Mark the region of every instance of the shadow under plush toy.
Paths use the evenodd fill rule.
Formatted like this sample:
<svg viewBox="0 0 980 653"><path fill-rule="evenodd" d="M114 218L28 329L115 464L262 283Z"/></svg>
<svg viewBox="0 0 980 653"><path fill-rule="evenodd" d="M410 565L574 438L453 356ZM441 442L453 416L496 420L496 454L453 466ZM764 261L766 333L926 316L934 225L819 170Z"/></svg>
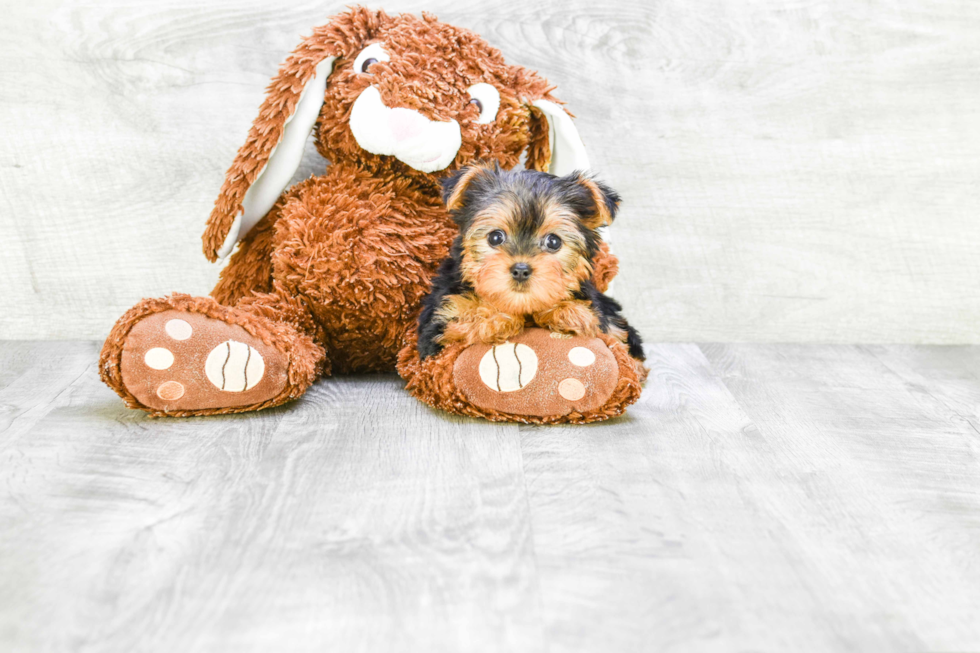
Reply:
<svg viewBox="0 0 980 653"><path fill-rule="evenodd" d="M585 422L616 416L639 397L640 371L623 343L603 333L590 345L597 361L576 377L591 390L585 399L548 402L543 415L536 397L553 396L568 358L570 340L550 338L548 331L530 328L512 341L537 353L536 378L515 391L487 387L477 372L487 345L456 343L421 361L416 351L414 325L439 263L448 256L457 228L441 200L440 179L481 159L512 169L525 151L528 166L560 175L589 168L580 137L543 78L521 67L506 65L501 54L472 32L440 23L433 16L390 15L355 7L304 39L274 78L247 139L228 172L203 237L205 255L213 261L234 252L210 298L179 294L141 301L118 320L102 349L100 375L130 406L157 415L186 416L259 410L299 397L321 375L340 372L388 370L397 365L411 392L429 403L457 413L532 422ZM319 152L332 163L325 173L287 188L312 130ZM618 267L604 245L594 256L593 284L603 291Z"/></svg>

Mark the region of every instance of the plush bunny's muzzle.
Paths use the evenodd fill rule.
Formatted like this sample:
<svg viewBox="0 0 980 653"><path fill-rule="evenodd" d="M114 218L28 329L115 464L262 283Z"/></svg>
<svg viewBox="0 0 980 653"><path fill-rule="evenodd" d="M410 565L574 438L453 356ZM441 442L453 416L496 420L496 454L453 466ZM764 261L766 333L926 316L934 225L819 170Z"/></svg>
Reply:
<svg viewBox="0 0 980 653"><path fill-rule="evenodd" d="M459 123L455 120L444 121L432 121L416 111L405 108L390 108L385 105L377 88L369 85L356 99L351 111L350 122L351 131L359 146L372 154L393 156L418 171L428 173L445 169L454 160L462 142Z"/></svg>

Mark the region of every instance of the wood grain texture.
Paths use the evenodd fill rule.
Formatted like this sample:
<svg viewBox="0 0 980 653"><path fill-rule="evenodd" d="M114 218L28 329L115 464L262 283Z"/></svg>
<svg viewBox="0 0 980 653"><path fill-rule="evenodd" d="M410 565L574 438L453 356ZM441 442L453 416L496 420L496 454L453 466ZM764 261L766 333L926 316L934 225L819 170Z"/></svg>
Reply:
<svg viewBox="0 0 980 653"><path fill-rule="evenodd" d="M943 349L877 347L873 355L861 348L754 345L662 345L648 348L651 376L643 398L626 419L592 429L523 429L526 472L544 612L552 651L728 650L871 651L978 650L980 640L975 606L980 605L980 578L975 557L980 495L977 483L977 430L945 404L979 396L980 386L969 361ZM887 357L896 368L904 362L907 381L881 363ZM946 386L930 383L936 376L959 391L949 399Z"/></svg>
<svg viewBox="0 0 980 653"><path fill-rule="evenodd" d="M799 585L814 601L829 643L860 650L975 650L979 647L976 609L980 602L980 570L969 560L980 525L975 518L980 508L980 490L976 483L976 431L930 393L943 397L942 387L925 393L888 369L879 358L858 347L779 347L758 345L705 347L706 356L747 415L757 424L759 437L776 455L773 471L780 476L779 493L767 492L764 500L780 520L786 558L796 565L798 579L821 575L821 583L805 582ZM923 359L943 356L942 348L922 349ZM963 372L968 364L960 361L946 369ZM937 601L944 605L940 614L931 610Z"/></svg>
<svg viewBox="0 0 980 653"><path fill-rule="evenodd" d="M393 375L324 379L294 404L256 414L189 419L151 419L128 409L97 379L94 342L0 342L0 650L11 653L77 651L447 651L622 652L643 651L980 651L979 519L980 347L661 344L647 347L651 374L642 399L621 420L581 427L523 427L452 418L413 401Z"/></svg>
<svg viewBox="0 0 980 653"><path fill-rule="evenodd" d="M6 377L0 396L5 418L0 427L0 650L12 653L32 651L541 651L539 604L517 427L443 418L408 396L395 376L348 377L317 385L296 405L232 419L153 420L126 408L97 380L94 343L29 345L2 344L2 360L18 370ZM44 364L24 365L24 353Z"/></svg>
<svg viewBox="0 0 980 653"><path fill-rule="evenodd" d="M443 20L479 31L510 59L545 73L574 112L597 171L626 198L614 239L623 264L616 290L632 320L650 340L980 343L980 259L973 253L980 236L980 89L975 66L980 57L980 4L955 0L883 4L866 0L811 3L715 0L693 6L680 0L462 3L385 1L389 11L433 11ZM4 2L0 40L0 214L1 338L103 338L115 318L140 298L175 291L206 293L218 274L200 253L199 236L227 167L246 134L268 80L302 34L343 8L343 3L190 2ZM324 162L310 148L298 178L323 168Z"/></svg>

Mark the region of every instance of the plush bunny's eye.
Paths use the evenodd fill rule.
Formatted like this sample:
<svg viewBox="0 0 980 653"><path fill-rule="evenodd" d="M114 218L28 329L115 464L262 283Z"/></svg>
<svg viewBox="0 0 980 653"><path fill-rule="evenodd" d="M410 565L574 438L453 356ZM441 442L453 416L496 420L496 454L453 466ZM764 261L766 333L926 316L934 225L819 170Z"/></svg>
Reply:
<svg viewBox="0 0 980 653"><path fill-rule="evenodd" d="M500 98L499 91L492 85L485 83L479 83L469 87L468 92L470 96L470 102L476 106L479 112L479 115L475 122L482 124L493 122L496 118L500 103Z"/></svg>
<svg viewBox="0 0 980 653"><path fill-rule="evenodd" d="M356 73L369 73L369 69L371 65L382 61L390 61L390 57L380 43L374 43L363 49L356 57L353 68Z"/></svg>

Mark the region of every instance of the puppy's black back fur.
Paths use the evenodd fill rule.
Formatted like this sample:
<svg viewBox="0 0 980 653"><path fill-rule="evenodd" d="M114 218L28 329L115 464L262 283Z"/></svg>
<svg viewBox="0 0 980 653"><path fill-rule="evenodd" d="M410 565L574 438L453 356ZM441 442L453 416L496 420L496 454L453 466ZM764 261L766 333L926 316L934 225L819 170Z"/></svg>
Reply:
<svg viewBox="0 0 980 653"><path fill-rule="evenodd" d="M455 239L450 252L450 256L443 260L432 283L431 291L423 300L419 318L418 349L421 360L435 354L442 349L436 340L444 333L446 323L436 318L436 312L441 306L445 297L473 292L473 288L462 279L460 267L462 256L462 235Z"/></svg>
<svg viewBox="0 0 980 653"><path fill-rule="evenodd" d="M611 326L617 328L625 332L627 345L631 356L639 360L645 360L645 355L642 345L642 340L636 329L629 325L621 313L622 307L617 301L599 291L591 281L585 281L581 285L579 290L575 293L575 298L588 301L599 319L600 330L604 333L608 333Z"/></svg>

